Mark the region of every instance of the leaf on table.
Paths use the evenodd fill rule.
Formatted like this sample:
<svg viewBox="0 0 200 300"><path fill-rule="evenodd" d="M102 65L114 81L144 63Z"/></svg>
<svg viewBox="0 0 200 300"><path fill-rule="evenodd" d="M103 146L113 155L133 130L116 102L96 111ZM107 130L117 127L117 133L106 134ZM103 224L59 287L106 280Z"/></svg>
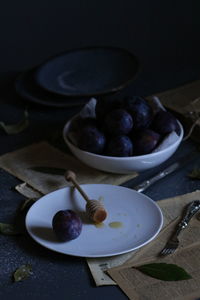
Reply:
<svg viewBox="0 0 200 300"><path fill-rule="evenodd" d="M2 223L0 223L0 234L7 235L17 235L21 234L21 232L15 228L16 227L12 224Z"/></svg>
<svg viewBox="0 0 200 300"><path fill-rule="evenodd" d="M196 168L192 170L192 171L188 176L193 179L197 179L200 180L200 168Z"/></svg>
<svg viewBox="0 0 200 300"><path fill-rule="evenodd" d="M31 274L32 276L32 266L29 264L24 264L26 265L21 265L13 274L14 281L16 282L21 281L27 279Z"/></svg>
<svg viewBox="0 0 200 300"><path fill-rule="evenodd" d="M0 122L0 127L8 134L17 134L25 130L28 126L29 125L28 112L26 109L24 112L24 116L22 120L14 124L5 124L4 122Z"/></svg>
<svg viewBox="0 0 200 300"><path fill-rule="evenodd" d="M63 176L66 170L61 168L47 167L42 166L39 166L35 167L30 167L29 169L34 171L42 173L55 175L59 175Z"/></svg>
<svg viewBox="0 0 200 300"><path fill-rule="evenodd" d="M190 279L192 278L190 274L189 274L182 268L174 264L160 263L149 263L151 264L140 265L142 266L134 267L134 268L151 277L165 281L176 281Z"/></svg>

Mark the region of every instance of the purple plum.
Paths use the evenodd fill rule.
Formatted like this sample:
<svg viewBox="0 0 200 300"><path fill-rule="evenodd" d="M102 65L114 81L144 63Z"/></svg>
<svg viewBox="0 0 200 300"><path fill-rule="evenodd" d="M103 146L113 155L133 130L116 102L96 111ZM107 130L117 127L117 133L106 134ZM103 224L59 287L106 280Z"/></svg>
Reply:
<svg viewBox="0 0 200 300"><path fill-rule="evenodd" d="M52 222L53 230L55 233L58 239L63 242L72 240L77 238L80 234L82 230L82 222L80 218L74 211L70 210L59 210L54 216Z"/></svg>
<svg viewBox="0 0 200 300"><path fill-rule="evenodd" d="M104 122L104 129L108 134L112 136L117 135L126 135L132 130L133 126L133 120L130 114L126 111L122 109L117 109L113 110L108 114L107 115Z"/></svg>
<svg viewBox="0 0 200 300"><path fill-rule="evenodd" d="M176 119L170 112L162 110L160 110L155 116L151 125L151 128L157 132L163 135L169 134L169 133L173 131L176 131L180 128Z"/></svg>
<svg viewBox="0 0 200 300"><path fill-rule="evenodd" d="M160 140L161 136L157 133L152 130L148 129L144 129L140 131L139 131L134 135L132 139L134 146L134 155L142 155L150 153L158 144Z"/></svg>
<svg viewBox="0 0 200 300"><path fill-rule="evenodd" d="M137 129L141 129L148 128L152 121L153 117L153 110L146 100L144 98L136 96L132 97L129 97L125 99L124 100L124 109L126 109L131 115L133 119L133 128L137 130Z"/></svg>
<svg viewBox="0 0 200 300"><path fill-rule="evenodd" d="M91 125L87 125L80 130L77 144L79 148L85 151L90 152L97 154L102 154L104 150L106 142L106 138L103 132L100 130L95 126Z"/></svg>
<svg viewBox="0 0 200 300"><path fill-rule="evenodd" d="M109 140L106 151L106 154L110 156L125 157L132 156L133 152L133 144L129 137L124 135L118 135L120 136L115 136Z"/></svg>

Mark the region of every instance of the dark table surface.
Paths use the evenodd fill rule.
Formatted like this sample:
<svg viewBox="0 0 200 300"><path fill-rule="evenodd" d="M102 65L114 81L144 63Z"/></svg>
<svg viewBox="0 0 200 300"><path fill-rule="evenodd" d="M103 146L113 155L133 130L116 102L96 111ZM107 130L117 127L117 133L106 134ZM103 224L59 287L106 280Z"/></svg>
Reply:
<svg viewBox="0 0 200 300"><path fill-rule="evenodd" d="M32 240L28 235L22 236L6 236L0 235L0 299L49 299L61 298L71 299L125 299L127 298L117 286L110 286L96 287L85 260L86 259L59 254L44 248ZM30 124L28 128L22 133L14 135L8 135L2 130L0 131L1 141L1 154L23 147L37 141L46 140L60 148L65 147L61 136L61 132L66 120L79 111L82 107L62 108L57 108L45 107L24 101L16 95L11 82L10 86L7 90L7 99L2 102L1 106L0 119L8 123L17 122L23 115L24 108L28 105ZM194 167L200 167L200 157L198 156L185 166L146 190L144 193L156 201L162 199L194 191L200 188L200 181L189 179L187 175ZM1 169L0 172L0 222L10 223L14 222L19 206L25 198L14 190L14 187L21 182L21 181ZM196 144L191 140L184 141L177 151L167 162L153 170L150 170L141 174L135 179L128 182L125 186L132 187L137 184L143 179L147 178L180 157L190 152L196 148ZM19 265L30 263L33 269L33 275L27 280L17 283L13 283L12 278L12 274ZM137 87L138 94L144 94L144 90L138 86L143 86L141 82L136 81L131 88ZM154 91L146 87L145 94L150 94ZM175 81L171 82L172 87L177 86ZM158 81L157 90L161 90ZM176 83L180 83L179 77Z"/></svg>
<svg viewBox="0 0 200 300"><path fill-rule="evenodd" d="M23 117L24 108L28 109L30 125L25 131L15 135L8 135L0 128L0 155L7 153L39 141L46 140L61 149L66 149L61 136L62 129L67 120L77 113L82 107L60 108L44 106L21 99L16 94L14 90L14 78L20 72L35 67L47 58L64 51L70 49L94 45L104 45L122 47L134 53L139 59L142 65L142 70L134 82L125 89L121 94L146 96L170 89L200 79L200 55L199 30L200 26L199 9L199 1L173 1L173 5L169 2L164 3L158 0L150 1L119 0L99 1L88 0L86 5L84 1L75 0L71 1L62 0L58 1L21 1L14 1L7 1L1 6L0 17L1 54L0 59L0 120L8 124L17 122ZM85 260L81 258L59 254L44 248L32 240L28 235L22 236L8 236L0 235L0 300L20 299L24 300L47 299L67 299L71 300L84 299L109 299L122 300L127 298L117 286L108 286L96 287ZM195 158L191 162L146 190L144 193L156 201L162 199L194 191L200 188L200 181L189 179L187 175L195 167L200 167L200 158ZM15 221L18 209L25 199L13 187L22 182L0 168L0 222L11 223ZM163 165L143 173L133 180L124 185L132 187L174 161L195 149L197 145L191 140L183 142L175 154ZM22 282L14 283L12 279L13 273L21 264L31 263L33 270L33 275L28 279Z"/></svg>

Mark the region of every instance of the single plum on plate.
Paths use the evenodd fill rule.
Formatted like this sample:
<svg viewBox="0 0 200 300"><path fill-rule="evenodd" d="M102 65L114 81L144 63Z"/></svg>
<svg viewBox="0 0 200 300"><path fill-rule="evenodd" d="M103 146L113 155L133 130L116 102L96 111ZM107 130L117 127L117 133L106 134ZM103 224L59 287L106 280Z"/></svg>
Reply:
<svg viewBox="0 0 200 300"><path fill-rule="evenodd" d="M80 234L82 230L82 222L80 218L74 211L70 210L59 210L54 216L52 222L53 232L54 230L55 234L59 240L64 242L72 240L77 238Z"/></svg>
<svg viewBox="0 0 200 300"><path fill-rule="evenodd" d="M80 130L77 144L79 148L85 151L90 152L97 154L99 154L103 153L105 146L106 142L106 138L103 132L100 130L95 126L91 125L87 125L81 129Z"/></svg>
<svg viewBox="0 0 200 300"><path fill-rule="evenodd" d="M98 122L103 123L104 121L105 116L112 111L112 110L117 109L122 107L122 100L117 99L113 98L105 97L104 98L98 99L95 107L95 111L96 117L98 121Z"/></svg>
<svg viewBox="0 0 200 300"><path fill-rule="evenodd" d="M144 98L137 96L132 96L134 97L129 97L124 99L124 109L126 109L131 115L133 119L133 128L137 130L137 129L141 129L148 128L152 121L153 117L153 110L146 100Z"/></svg>
<svg viewBox="0 0 200 300"><path fill-rule="evenodd" d="M117 109L113 110L108 114L107 115L104 122L104 130L110 135L126 135L132 130L133 126L133 120L131 116L126 110L122 109Z"/></svg>
<svg viewBox="0 0 200 300"><path fill-rule="evenodd" d="M110 156L125 157L132 156L133 152L133 144L131 140L128 136L123 135L119 135L114 137L109 140L106 151L106 154Z"/></svg>
<svg viewBox="0 0 200 300"><path fill-rule="evenodd" d="M161 137L160 134L157 133L152 130L148 129L145 129L138 131L132 138L134 146L134 154L137 155L142 155L150 153L151 151L155 149L159 142Z"/></svg>
<svg viewBox="0 0 200 300"><path fill-rule="evenodd" d="M176 119L170 112L162 110L160 110L155 116L151 125L151 128L157 132L163 135L165 135L170 133L173 131L178 131L179 127L178 123Z"/></svg>

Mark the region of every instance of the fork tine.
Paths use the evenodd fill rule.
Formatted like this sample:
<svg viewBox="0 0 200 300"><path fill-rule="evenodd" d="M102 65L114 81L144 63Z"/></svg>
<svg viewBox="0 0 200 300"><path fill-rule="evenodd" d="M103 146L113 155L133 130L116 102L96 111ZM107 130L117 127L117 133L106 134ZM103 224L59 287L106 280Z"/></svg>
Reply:
<svg viewBox="0 0 200 300"><path fill-rule="evenodd" d="M162 255L166 255L174 253L176 249L177 249L179 245L179 241L178 237L180 233L188 224L191 219L200 209L200 201L198 200L194 200L188 205L187 206L183 216L181 219L181 220L176 226L175 231L174 231L163 249L160 253Z"/></svg>
<svg viewBox="0 0 200 300"><path fill-rule="evenodd" d="M172 248L165 248L161 251L160 255L161 253L161 256L163 256L171 254L176 250Z"/></svg>
<svg viewBox="0 0 200 300"><path fill-rule="evenodd" d="M163 256L168 255L174 253L177 247L173 247L175 248L165 248L161 251L160 255Z"/></svg>
<svg viewBox="0 0 200 300"><path fill-rule="evenodd" d="M175 252L176 248L171 248L169 252L169 254L171 254Z"/></svg>
<svg viewBox="0 0 200 300"><path fill-rule="evenodd" d="M164 255L166 255L170 254L170 250L171 249L167 248L164 253L166 254Z"/></svg>
<svg viewBox="0 0 200 300"><path fill-rule="evenodd" d="M167 249L167 253L168 255L172 253L174 251L171 249Z"/></svg>
<svg viewBox="0 0 200 300"><path fill-rule="evenodd" d="M161 256L163 256L167 254L167 248L164 248L161 252L161 254L160 252Z"/></svg>

